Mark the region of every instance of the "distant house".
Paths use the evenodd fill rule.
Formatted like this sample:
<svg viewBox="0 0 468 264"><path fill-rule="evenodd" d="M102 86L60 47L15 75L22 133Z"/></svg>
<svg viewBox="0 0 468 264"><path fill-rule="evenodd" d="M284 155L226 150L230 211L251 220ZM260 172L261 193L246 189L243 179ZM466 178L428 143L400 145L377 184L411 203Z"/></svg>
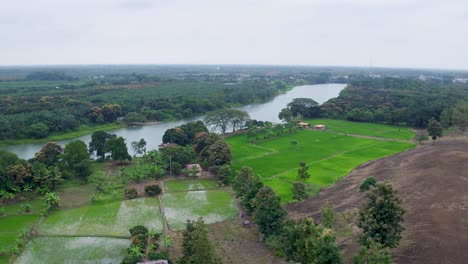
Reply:
<svg viewBox="0 0 468 264"><path fill-rule="evenodd" d="M175 143L163 143L165 144L161 144L157 147L161 148L174 147L179 146Z"/></svg>
<svg viewBox="0 0 468 264"><path fill-rule="evenodd" d="M188 170L192 172L194 170L196 170L197 171L196 176L199 177L200 177L202 172L202 168L201 168L200 164L187 164L186 163L185 168Z"/></svg>
<svg viewBox="0 0 468 264"><path fill-rule="evenodd" d="M310 125L309 123L302 122L298 122L298 125L303 128L307 128L311 126Z"/></svg>
<svg viewBox="0 0 468 264"><path fill-rule="evenodd" d="M166 260L154 260L152 261L142 262L138 262L138 264L168 264L168 261Z"/></svg>
<svg viewBox="0 0 468 264"><path fill-rule="evenodd" d="M325 130L326 129L326 125L320 124L316 124L318 125L314 125L314 129L319 130Z"/></svg>

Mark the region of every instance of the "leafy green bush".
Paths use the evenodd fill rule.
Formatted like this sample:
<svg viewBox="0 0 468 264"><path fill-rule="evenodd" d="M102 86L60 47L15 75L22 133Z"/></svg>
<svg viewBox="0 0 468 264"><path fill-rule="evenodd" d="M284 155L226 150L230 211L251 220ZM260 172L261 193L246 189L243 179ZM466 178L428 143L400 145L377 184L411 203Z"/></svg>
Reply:
<svg viewBox="0 0 468 264"><path fill-rule="evenodd" d="M23 211L23 212L28 213L30 213L32 209L32 207L30 203L27 202L23 204L22 203L21 207Z"/></svg>
<svg viewBox="0 0 468 264"><path fill-rule="evenodd" d="M136 188L132 187L125 189L125 198L128 199L134 199L138 197L138 193Z"/></svg>
<svg viewBox="0 0 468 264"><path fill-rule="evenodd" d="M155 252L150 252L148 255L149 259L152 260L161 260L159 259L165 260L169 260L169 256L168 252L164 251L165 252L159 252L161 253Z"/></svg>
<svg viewBox="0 0 468 264"><path fill-rule="evenodd" d="M162 191L162 190L159 185L155 184L152 184L145 186L145 191L148 195L152 196L159 195Z"/></svg>
<svg viewBox="0 0 468 264"><path fill-rule="evenodd" d="M135 264L141 261L142 261L143 257L142 256L132 255L127 255L122 261L121 263L124 264Z"/></svg>
<svg viewBox="0 0 468 264"><path fill-rule="evenodd" d="M375 186L376 184L376 179L373 177L369 177L367 178L366 178L364 182L360 185L360 191L363 192L369 190L369 189L371 186Z"/></svg>
<svg viewBox="0 0 468 264"><path fill-rule="evenodd" d="M145 237L148 233L148 230L145 226L139 225L132 227L129 231L132 237L139 235L145 235Z"/></svg>

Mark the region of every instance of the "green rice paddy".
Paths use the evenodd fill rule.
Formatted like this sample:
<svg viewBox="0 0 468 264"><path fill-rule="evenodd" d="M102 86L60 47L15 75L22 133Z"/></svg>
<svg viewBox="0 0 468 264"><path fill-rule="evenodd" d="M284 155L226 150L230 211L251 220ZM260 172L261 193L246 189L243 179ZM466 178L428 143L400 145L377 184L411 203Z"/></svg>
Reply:
<svg viewBox="0 0 468 264"><path fill-rule="evenodd" d="M374 136L391 138L399 140L382 140L352 136L326 131L303 130L296 133L265 141L255 145L249 144L246 135L240 135L228 138L227 141L231 147L233 155L233 171L238 170L244 166L252 167L257 174L262 178L265 184L271 186L284 202L292 202L291 184L296 180L299 164L302 160L308 164L310 177L309 182L318 188L328 186L344 176L353 169L366 161L373 160L397 153L411 148L415 145L401 140L414 137L409 130L379 124L355 123L345 121L320 119L315 122L325 124L331 129L339 128L343 130L348 123L353 123L348 128L350 134L362 134L366 136Z"/></svg>
<svg viewBox="0 0 468 264"><path fill-rule="evenodd" d="M141 198L137 199L99 204L95 204L90 206L58 211L52 213L46 219L39 229L40 234L48 235L83 236L103 236L130 237L128 229L136 225L143 225L158 232L162 231L162 217L160 213L158 200L154 198Z"/></svg>
<svg viewBox="0 0 468 264"><path fill-rule="evenodd" d="M356 122L343 120L327 119L309 119L304 121L308 123L312 126L318 124L324 124L328 130L335 132L348 134L352 134L384 138L404 140L410 140L415 136L411 128L399 126L394 126L383 124Z"/></svg>
<svg viewBox="0 0 468 264"><path fill-rule="evenodd" d="M193 191L183 192L165 193L162 198L165 211L165 216L171 230L179 230L184 228L187 220L196 220L201 216L207 224L226 220L235 217L237 214L237 205L229 193L222 190L204 190L202 191Z"/></svg>
<svg viewBox="0 0 468 264"><path fill-rule="evenodd" d="M130 240L126 239L121 239L97 237L37 237L29 242L21 256L15 260L14 264L28 264L32 263L41 264L82 263L97 264L102 264L120 263L127 253L127 249L130 244Z"/></svg>
<svg viewBox="0 0 468 264"><path fill-rule="evenodd" d="M164 184L165 191L168 192L187 191L202 190L217 189L218 185L217 181L210 179L186 179L182 180L173 180L165 181Z"/></svg>
<svg viewBox="0 0 468 264"><path fill-rule="evenodd" d="M11 248L21 231L31 228L39 223L40 216L35 214L26 214L22 215L17 215L2 217L0 219L0 248L7 249Z"/></svg>

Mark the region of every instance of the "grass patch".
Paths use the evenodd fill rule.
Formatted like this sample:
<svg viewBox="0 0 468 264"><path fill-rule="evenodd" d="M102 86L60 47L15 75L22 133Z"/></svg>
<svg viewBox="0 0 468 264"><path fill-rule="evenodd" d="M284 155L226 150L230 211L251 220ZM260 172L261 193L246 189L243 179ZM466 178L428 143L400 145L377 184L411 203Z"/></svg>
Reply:
<svg viewBox="0 0 468 264"><path fill-rule="evenodd" d="M171 230L179 230L184 228L187 220L195 220L202 216L206 223L212 223L226 220L235 217L237 213L237 205L229 193L221 190L213 190L211 191L193 191L185 192L165 193L162 198L165 210L165 215Z"/></svg>
<svg viewBox="0 0 468 264"><path fill-rule="evenodd" d="M17 238L20 232L23 230L30 228L39 223L40 216L36 214L26 214L24 215L8 216L0 218L0 247L7 249L11 248L14 244L14 242Z"/></svg>
<svg viewBox="0 0 468 264"><path fill-rule="evenodd" d="M400 126L394 126L383 124L369 123L359 122L355 122L343 120L327 119L309 119L304 121L311 124L312 126L318 124L325 124L329 130L336 132L348 134L355 134L359 135L377 137L393 139L406 140L411 140L415 135L411 128Z"/></svg>
<svg viewBox="0 0 468 264"><path fill-rule="evenodd" d="M162 230L162 217L160 213L158 200L153 198L141 198L137 199L98 204L94 204L90 206L58 211L52 213L46 219L39 229L39 233L47 235L80 236L115 236L130 237L128 229L136 225L142 225L154 229L159 232Z"/></svg>
<svg viewBox="0 0 468 264"><path fill-rule="evenodd" d="M168 192L187 191L202 190L217 189L218 185L217 181L210 179L186 179L182 180L175 180L165 181L164 184L165 191Z"/></svg>
<svg viewBox="0 0 468 264"><path fill-rule="evenodd" d="M45 206L45 202L41 199L33 199L35 200L24 201L17 203L9 205L2 206L5 210L5 214L9 216L12 215L25 214L24 210L21 206L27 203L31 204L31 212L29 213L39 213Z"/></svg>
<svg viewBox="0 0 468 264"><path fill-rule="evenodd" d="M127 249L130 244L129 239L123 239L91 237L39 237L30 241L27 245L23 254L13 263L17 264L42 263L46 264L53 263L120 263L127 253Z"/></svg>
<svg viewBox="0 0 468 264"><path fill-rule="evenodd" d="M314 186L314 193L318 192L319 188L332 184L347 174L353 169L364 162L380 158L410 149L416 145L410 143L395 141L386 141L356 137L321 131L304 130L297 133L265 141L255 145L249 144L246 135L240 135L228 138L227 141L231 146L234 158L233 165L234 172L244 166L252 167L257 174L261 177L266 185L271 186L284 202L292 202L291 184L296 180L299 164L302 160L308 164L311 177L308 182ZM250 150L260 148L270 150L260 154ZM245 144L239 149L242 140ZM291 141L297 141L294 146ZM251 157L247 155L254 153Z"/></svg>

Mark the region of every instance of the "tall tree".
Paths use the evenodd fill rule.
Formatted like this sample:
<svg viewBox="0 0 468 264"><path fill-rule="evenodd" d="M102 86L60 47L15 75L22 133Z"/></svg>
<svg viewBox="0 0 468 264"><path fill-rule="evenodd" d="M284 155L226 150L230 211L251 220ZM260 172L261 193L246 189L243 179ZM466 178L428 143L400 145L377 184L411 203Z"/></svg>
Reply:
<svg viewBox="0 0 468 264"><path fill-rule="evenodd" d="M248 167L243 167L238 173L233 183L233 188L236 192L237 197L239 197L242 205L247 209L247 213L251 214L254 210L254 200L259 190L263 187L263 183L258 176L254 174L252 168Z"/></svg>
<svg viewBox="0 0 468 264"><path fill-rule="evenodd" d="M44 164L49 167L50 166L56 165L60 159L60 155L62 154L63 150L61 146L54 142L49 142L42 147L40 151L35 154L35 160L36 160Z"/></svg>
<svg viewBox="0 0 468 264"><path fill-rule="evenodd" d="M138 141L133 141L131 144L132 147L134 151L134 156L138 155L142 155L146 153L146 141L142 138Z"/></svg>
<svg viewBox="0 0 468 264"><path fill-rule="evenodd" d="M62 159L64 164L67 168L74 169L74 166L83 161L89 159L89 155L88 150L86 145L83 141L79 140L74 140L76 141L72 141L65 146L63 156L62 154Z"/></svg>
<svg viewBox="0 0 468 264"><path fill-rule="evenodd" d="M442 137L443 128L441 124L436 120L433 118L432 117L429 121L427 129L429 136L431 136L432 140L435 141L438 137Z"/></svg>
<svg viewBox="0 0 468 264"><path fill-rule="evenodd" d="M298 171L297 180L305 181L310 178L310 174L308 172L308 166L305 162L301 162Z"/></svg>
<svg viewBox="0 0 468 264"><path fill-rule="evenodd" d="M254 203L254 221L259 227L260 232L266 236L277 235L281 233L284 220L286 216L286 211L281 207L280 199L274 192L270 187L262 187L258 192L255 198Z"/></svg>
<svg viewBox="0 0 468 264"><path fill-rule="evenodd" d="M208 238L208 228L201 217L196 221L188 221L186 226L186 230L182 231L183 236L182 247L182 257L178 261L179 264L218 264L222 263L219 257L215 253L213 247L210 242Z"/></svg>
<svg viewBox="0 0 468 264"><path fill-rule="evenodd" d="M205 123L210 126L212 126L216 129L219 129L223 136L228 128L231 124L234 132L236 128L239 128L245 125L249 118L249 116L247 112L241 110L231 109L221 109L208 113L205 119Z"/></svg>
<svg viewBox="0 0 468 264"><path fill-rule="evenodd" d="M298 212L300 209L301 202L305 200L310 197L310 195L307 189L307 185L304 183L300 181L295 181L297 182L294 182L292 187L293 199L297 201L298 203Z"/></svg>
<svg viewBox="0 0 468 264"><path fill-rule="evenodd" d="M62 180L62 175L58 167L55 166L50 168L49 169L47 172L46 180L49 185L51 188L51 190L55 190L56 187L58 183L60 183L63 179Z"/></svg>
<svg viewBox="0 0 468 264"><path fill-rule="evenodd" d="M116 137L118 138L113 138L108 140L106 144L106 151L111 153L111 157L113 160L120 161L120 165L121 163L122 165L124 160L131 160L131 156L128 154L128 150L125 141L125 139L121 137Z"/></svg>
<svg viewBox="0 0 468 264"><path fill-rule="evenodd" d="M366 194L367 202L360 208L359 215L358 225L363 231L364 235L381 244L392 248L397 246L401 238L401 233L404 229L402 225L405 211L400 198L396 194L391 185L386 183L378 183L375 187L371 187Z"/></svg>
<svg viewBox="0 0 468 264"><path fill-rule="evenodd" d="M221 166L226 164L230 164L232 160L232 154L230 146L224 141L222 140L218 140L220 141L217 141L207 148L206 153L206 164L208 167Z"/></svg>
<svg viewBox="0 0 468 264"><path fill-rule="evenodd" d="M95 131L91 136L91 140L89 144L89 151L91 154L96 153L96 156L100 157L103 159L105 159L106 150L105 149L106 143L110 138L114 138L116 136L103 131Z"/></svg>
<svg viewBox="0 0 468 264"><path fill-rule="evenodd" d="M456 105L453 110L452 117L452 121L454 125L458 127L461 131L465 131L468 126L468 103L464 102L461 102Z"/></svg>

